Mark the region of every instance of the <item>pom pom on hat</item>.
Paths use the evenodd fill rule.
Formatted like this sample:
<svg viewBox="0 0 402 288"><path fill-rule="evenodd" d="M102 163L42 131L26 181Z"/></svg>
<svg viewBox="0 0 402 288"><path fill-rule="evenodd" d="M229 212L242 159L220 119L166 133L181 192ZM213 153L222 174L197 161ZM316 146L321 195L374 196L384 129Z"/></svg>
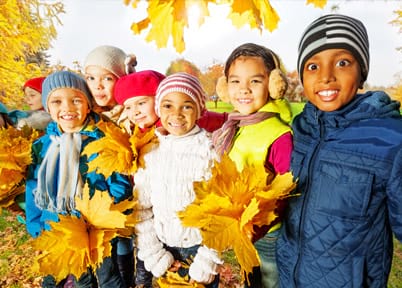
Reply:
<svg viewBox="0 0 402 288"><path fill-rule="evenodd" d="M199 119L203 113L205 109L205 102L206 97L204 92L198 79L194 76L190 74L184 72L180 72L168 76L161 82L159 86L156 94L155 107L156 114L160 117L160 111L159 107L163 97L172 92L180 92L185 94L192 98L197 105L198 111L197 119Z"/></svg>
<svg viewBox="0 0 402 288"><path fill-rule="evenodd" d="M300 79L303 83L303 71L306 61L315 54L328 49L345 49L351 52L360 64L363 83L367 78L369 67L369 42L367 32L362 22L354 18L348 16L336 14L329 14L321 17L312 22L306 29L303 34L299 43L297 67Z"/></svg>
<svg viewBox="0 0 402 288"><path fill-rule="evenodd" d="M54 90L62 88L71 88L79 91L83 93L86 97L88 101L90 108L92 108L92 96L85 80L85 79L80 76L79 75L69 71L57 71L47 76L42 85L42 104L46 111L48 111L48 107L47 102L49 96Z"/></svg>
<svg viewBox="0 0 402 288"><path fill-rule="evenodd" d="M117 103L121 105L127 100L134 97L143 96L155 96L158 87L160 83L166 76L156 71L150 70L144 70L127 75L120 78L116 83L114 89L114 97Z"/></svg>
<svg viewBox="0 0 402 288"><path fill-rule="evenodd" d="M25 90L26 87L29 87L35 90L40 93L42 93L42 84L46 77L35 77L37 78L32 78L28 80L27 80L23 86L23 90Z"/></svg>
<svg viewBox="0 0 402 288"><path fill-rule="evenodd" d="M103 68L109 71L119 78L125 75L135 72L135 67L137 64L136 56L133 54L127 54L119 48L112 46L107 45L103 45L97 47L90 52L87 56L84 62L84 69L89 66L98 66Z"/></svg>

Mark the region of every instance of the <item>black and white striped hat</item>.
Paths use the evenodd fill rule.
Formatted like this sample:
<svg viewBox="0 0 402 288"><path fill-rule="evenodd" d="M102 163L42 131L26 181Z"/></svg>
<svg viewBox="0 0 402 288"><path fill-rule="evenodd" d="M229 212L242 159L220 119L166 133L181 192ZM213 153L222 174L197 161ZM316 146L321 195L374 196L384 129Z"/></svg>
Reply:
<svg viewBox="0 0 402 288"><path fill-rule="evenodd" d="M312 22L305 30L300 41L298 49L298 56L297 67L300 79L303 81L303 71L306 61L315 54L328 49L345 49L351 52L360 64L363 82L366 81L369 68L369 44L367 32L362 22L354 18L344 15L334 14L330 14L321 17Z"/></svg>

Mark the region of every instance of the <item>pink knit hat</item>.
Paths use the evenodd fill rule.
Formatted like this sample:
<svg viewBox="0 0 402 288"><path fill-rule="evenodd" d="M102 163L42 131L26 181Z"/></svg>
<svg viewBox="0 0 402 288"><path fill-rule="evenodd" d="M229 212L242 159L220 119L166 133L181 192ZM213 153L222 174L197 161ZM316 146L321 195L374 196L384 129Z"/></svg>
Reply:
<svg viewBox="0 0 402 288"><path fill-rule="evenodd" d="M197 119L199 119L203 113L205 109L205 101L206 97L204 92L198 79L194 76L190 74L184 72L180 72L168 76L161 82L156 93L155 106L156 115L160 116L159 106L163 97L172 92L180 92L185 94L192 98L197 105L198 111Z"/></svg>
<svg viewBox="0 0 402 288"><path fill-rule="evenodd" d="M126 76L119 78L115 85L114 90L114 97L117 103L122 105L127 100L134 97L143 96L155 96L157 88L160 83L165 77L164 75L156 71L150 70L145 70L143 71L135 72Z"/></svg>

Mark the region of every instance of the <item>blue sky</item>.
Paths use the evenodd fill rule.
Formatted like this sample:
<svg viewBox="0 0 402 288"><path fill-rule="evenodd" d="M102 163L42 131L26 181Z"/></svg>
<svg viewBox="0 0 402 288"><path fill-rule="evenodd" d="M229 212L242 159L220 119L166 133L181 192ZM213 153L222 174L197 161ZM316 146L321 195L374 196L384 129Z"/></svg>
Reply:
<svg viewBox="0 0 402 288"><path fill-rule="evenodd" d="M272 32L266 31L260 32L256 29L250 29L246 26L237 30L226 17L227 11L221 6L211 11L211 15L200 28L193 27L185 32L186 50L181 54L177 53L170 44L167 48L158 49L154 43L145 42L146 34L134 35L129 28L132 22L141 20L145 15L146 1L141 2L139 8L134 9L130 6L125 6L122 0L64 0L66 14L60 16L63 26L58 26L58 39L52 42L53 48L48 51L51 64L60 63L73 69L73 62L77 61L82 64L87 54L95 47L101 45L113 45L121 48L127 53L135 53L138 60L137 70L153 69L164 73L171 62L179 58L185 58L203 69L215 63L223 63L235 47L246 42L253 42L267 46L279 54L287 70L291 71L296 69L297 49L298 41L303 31L308 24L319 16L330 13L332 5L339 5L338 13L358 18L365 24L369 35L371 59L369 76L367 82L372 85L390 85L396 82L396 75L402 73L402 52L395 51L397 47L402 47L402 34L398 34L398 28L388 23L397 17L393 12L398 9L402 10L402 1L377 0L357 1L346 0L340 1L330 0L324 9L315 8L311 5L306 5L304 0L271 0L270 2L281 18L277 29Z"/></svg>

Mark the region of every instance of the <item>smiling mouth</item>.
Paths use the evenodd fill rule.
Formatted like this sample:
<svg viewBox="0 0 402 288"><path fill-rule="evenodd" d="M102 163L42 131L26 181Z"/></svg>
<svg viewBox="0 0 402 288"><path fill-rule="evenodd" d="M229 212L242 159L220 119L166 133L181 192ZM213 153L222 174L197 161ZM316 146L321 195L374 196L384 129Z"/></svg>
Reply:
<svg viewBox="0 0 402 288"><path fill-rule="evenodd" d="M241 99L237 99L238 103L243 104L250 104L252 101L252 99L248 98L239 98Z"/></svg>
<svg viewBox="0 0 402 288"><path fill-rule="evenodd" d="M320 90L322 91L318 91L317 94L323 101L329 101L333 100L338 96L339 92L339 90Z"/></svg>
<svg viewBox="0 0 402 288"><path fill-rule="evenodd" d="M64 115L60 117L61 119L66 120L72 120L78 118L76 116L72 115Z"/></svg>
<svg viewBox="0 0 402 288"><path fill-rule="evenodd" d="M184 123L174 123L170 122L169 125L174 128L180 128L185 126Z"/></svg>

